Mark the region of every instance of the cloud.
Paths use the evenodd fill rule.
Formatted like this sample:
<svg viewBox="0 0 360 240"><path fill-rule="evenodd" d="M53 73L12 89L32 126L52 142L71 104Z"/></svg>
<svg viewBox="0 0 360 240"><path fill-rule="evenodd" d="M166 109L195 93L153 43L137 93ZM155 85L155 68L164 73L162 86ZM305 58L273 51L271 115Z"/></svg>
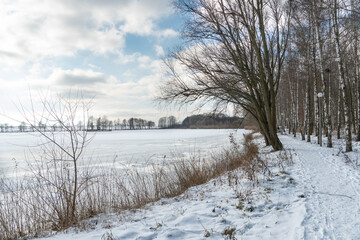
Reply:
<svg viewBox="0 0 360 240"><path fill-rule="evenodd" d="M126 64L136 62L137 60L141 55L140 53L136 52L137 53L129 54L119 53L117 56L117 60L116 58L115 63L122 64Z"/></svg>
<svg viewBox="0 0 360 240"><path fill-rule="evenodd" d="M152 36L173 37L178 33L171 29L160 30L156 24L158 20L173 13L169 0L155 0L151 1L145 0L105 0L101 1L95 0L65 0L61 1L51 0L42 1L36 0L23 1L19 0L0 0L0 18L2 22L0 26L0 63L14 66L31 61L36 61L46 57L73 56L79 51L89 51L96 54L116 53L120 54L125 46L125 36L129 33L145 36L154 35Z"/></svg>
<svg viewBox="0 0 360 240"><path fill-rule="evenodd" d="M107 82L107 79L102 72L96 72L90 69L88 70L76 69L72 70L68 70L56 69L52 74L50 77L51 80L60 85L75 86L87 85L91 85L95 83Z"/></svg>
<svg viewBox="0 0 360 240"><path fill-rule="evenodd" d="M125 81L112 75L107 75L100 71L95 71L92 69L76 69L66 70L59 68L55 68L51 74L46 78L39 81L46 82L52 86L51 91L63 93L69 91L75 92L78 91L83 92L86 98L96 98L97 103L113 105L119 108L124 105L129 105L129 101L137 104L137 102L143 102L142 104L151 102L155 91L156 91L157 82L162 78L161 61L157 60L154 60L147 56L142 56L137 59L137 63L142 63L146 68L147 74L145 74L135 81ZM134 69L127 74L137 74L132 72L138 70Z"/></svg>
<svg viewBox="0 0 360 240"><path fill-rule="evenodd" d="M123 109L125 110L115 112L111 115L113 115L113 117L130 118L132 117L139 118L143 118L145 114L146 111L142 110L144 111L134 112L134 110L130 109ZM152 114L150 113L152 112L148 113L146 114Z"/></svg>
<svg viewBox="0 0 360 240"><path fill-rule="evenodd" d="M67 89L65 89L59 94L62 96L67 97L65 98L80 99L95 99L103 97L104 95L102 92L94 90L87 90L83 89L81 90L71 91Z"/></svg>
<svg viewBox="0 0 360 240"><path fill-rule="evenodd" d="M139 117L150 120L156 121L161 116L170 115L176 113L163 113L156 109L153 101L153 97L156 90L156 86L163 76L160 70L161 65L161 61L151 59L147 59L150 70L136 81L132 82L124 82L120 79L111 75L110 76L99 70L85 69L68 69L54 68L48 76L43 78L38 78L36 69L33 71L35 75L30 75L18 81L10 81L0 78L0 85L4 86L0 91L0 95L5 97L0 105L0 111L16 115L16 112L11 101L25 103L29 102L29 91L32 92L32 100L36 105L42 93L56 96L58 94L68 97L75 98L79 96L85 99L92 99L93 107L91 108L90 115L97 116L107 115L110 119L119 118ZM40 69L41 65L36 67Z"/></svg>
<svg viewBox="0 0 360 240"><path fill-rule="evenodd" d="M87 65L93 69L100 69L100 67L96 65L90 63L90 64Z"/></svg>
<svg viewBox="0 0 360 240"><path fill-rule="evenodd" d="M157 56L160 56L161 57L165 55L164 48L163 50L162 46L158 45L155 45L155 49Z"/></svg>
<svg viewBox="0 0 360 240"><path fill-rule="evenodd" d="M143 55L141 56L139 56L138 59L137 59L140 64L149 64L151 62L151 58L149 56Z"/></svg>
<svg viewBox="0 0 360 240"><path fill-rule="evenodd" d="M172 29L165 29L165 30L158 32L158 36L161 37L165 38L170 37L176 37L180 34L178 32Z"/></svg>

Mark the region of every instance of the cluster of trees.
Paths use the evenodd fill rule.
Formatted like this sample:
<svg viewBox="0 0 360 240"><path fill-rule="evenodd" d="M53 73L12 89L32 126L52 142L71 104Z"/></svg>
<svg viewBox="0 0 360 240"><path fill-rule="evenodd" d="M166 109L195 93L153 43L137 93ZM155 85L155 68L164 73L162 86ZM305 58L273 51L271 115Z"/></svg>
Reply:
<svg viewBox="0 0 360 240"><path fill-rule="evenodd" d="M181 123L177 121L176 117L172 116L165 117L161 117L158 122L158 127L161 128L230 128L238 128L242 126L243 119L238 117L230 117L224 114L200 114L186 117ZM127 129L131 130L138 129L150 129L156 127L155 122L137 118L110 120L105 116L96 118L90 115L85 126L81 120L76 125L77 130L98 131L104 131L123 130ZM21 122L19 126L13 126L9 124L0 124L0 132L34 132L36 128L44 132L49 131L62 131L62 127L58 124L53 124L53 125L39 121L37 124L33 125L26 124L25 122Z"/></svg>
<svg viewBox="0 0 360 240"><path fill-rule="evenodd" d="M7 123L1 124L0 125L0 132L4 133L13 132L34 132L35 130L34 126L26 123L27 122L21 122L19 125L15 126ZM40 129L45 131L48 130L58 131L60 127L59 126L55 124L47 126L49 125L46 124L41 122L41 121L36 124L36 127Z"/></svg>
<svg viewBox="0 0 360 240"><path fill-rule="evenodd" d="M176 117L172 116L167 116L169 117L161 117L158 122L158 127L161 128L173 128L180 127L180 125L177 121Z"/></svg>
<svg viewBox="0 0 360 240"><path fill-rule="evenodd" d="M114 120L110 120L105 116L97 118L96 119L92 116L90 116L87 121L86 125L80 120L76 125L77 130L82 131L82 130L93 131L104 131L123 130L128 129L132 130L137 129L150 129L156 127L155 122L146 120L139 118L134 118L119 120L121 119ZM30 125L22 121L18 126L14 126L9 124L0 124L0 132L34 132L36 131L35 127L40 130L44 132L49 131L55 132L56 131L61 131L64 129L58 124L54 124L44 123L40 121L34 125Z"/></svg>
<svg viewBox="0 0 360 240"><path fill-rule="evenodd" d="M92 131L104 131L121 130L128 129L132 130L137 129L147 129L154 128L156 124L152 121L145 120L140 118L133 118L125 119L109 120L106 116L100 117L96 119L92 116L91 115L88 119L87 126L87 130Z"/></svg>
<svg viewBox="0 0 360 240"><path fill-rule="evenodd" d="M182 127L189 128L238 128L242 127L243 119L244 118L235 117L231 117L224 114L201 114L197 115L194 115L186 117L183 121L181 125Z"/></svg>
<svg viewBox="0 0 360 240"><path fill-rule="evenodd" d="M310 141L310 136L315 133L321 145L321 134L318 130L323 129L328 139L327 146L332 148L332 136L335 132L338 138L342 137L342 129L346 139L346 151L352 151L352 134L356 134L356 140L360 142L360 108L359 45L360 17L360 6L358 1L352 0L326 0L322 1L312 0L293 1L296 5L291 24L291 30L290 42L281 81L277 104L277 116L279 120L279 125L284 125L295 134L300 131L304 141L307 134L307 141Z"/></svg>
<svg viewBox="0 0 360 240"><path fill-rule="evenodd" d="M7 124L0 124L0 131L3 132L13 132L15 128L14 126Z"/></svg>

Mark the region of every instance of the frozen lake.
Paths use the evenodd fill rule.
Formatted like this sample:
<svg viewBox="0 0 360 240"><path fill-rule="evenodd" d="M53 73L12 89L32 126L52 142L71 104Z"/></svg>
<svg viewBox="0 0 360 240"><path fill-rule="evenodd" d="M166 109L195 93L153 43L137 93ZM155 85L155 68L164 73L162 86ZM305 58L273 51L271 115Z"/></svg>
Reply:
<svg viewBox="0 0 360 240"><path fill-rule="evenodd" d="M97 164L106 165L110 165L115 161L123 163L130 163L134 165L143 165L148 162L155 162L161 160L172 160L178 157L186 157L192 154L199 154L203 157L212 152L216 152L229 144L229 136L232 132L237 139L241 139L245 130L213 129L156 129L152 130L130 130L119 131L90 133L89 135L95 134L94 138L87 147L81 164L87 165ZM26 161L34 161L34 157L29 154L31 151L35 156L39 149L38 144L40 140L38 135L26 133L2 133L0 136L0 171L7 175L13 173L16 165L18 172L26 172Z"/></svg>

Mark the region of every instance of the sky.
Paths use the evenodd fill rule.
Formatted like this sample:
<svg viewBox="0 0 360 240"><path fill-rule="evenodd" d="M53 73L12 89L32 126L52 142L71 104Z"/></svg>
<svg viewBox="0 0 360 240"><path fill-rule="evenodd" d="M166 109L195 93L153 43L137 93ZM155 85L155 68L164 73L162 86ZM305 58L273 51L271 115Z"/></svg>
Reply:
<svg viewBox="0 0 360 240"><path fill-rule="evenodd" d="M172 114L179 119L186 116L186 111L166 108L159 108L154 99L158 86L163 79L166 69L163 65L162 60L169 50L177 46L180 42L180 32L182 24L182 18L176 13L171 4L171 0L33 0L0 0L0 113L20 120L16 106L28 103L31 98L35 103L40 95L64 94L80 92L84 98L93 99L93 106L89 113L96 117L106 115L109 119L139 117L149 120L157 121L160 117ZM9 122L5 117L1 116L0 123Z"/></svg>

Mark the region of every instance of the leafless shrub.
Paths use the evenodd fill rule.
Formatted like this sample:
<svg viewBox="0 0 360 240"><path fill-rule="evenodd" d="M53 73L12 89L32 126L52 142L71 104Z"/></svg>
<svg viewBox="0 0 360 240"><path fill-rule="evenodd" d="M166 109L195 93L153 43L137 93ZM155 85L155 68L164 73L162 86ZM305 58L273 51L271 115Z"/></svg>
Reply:
<svg viewBox="0 0 360 240"><path fill-rule="evenodd" d="M239 168L241 169L244 174L249 180L255 184L258 183L258 174L264 172L267 168L267 163L260 157L258 145L253 142L254 137L253 136L254 133L244 134L244 143L240 146L233 137L234 136L230 136L230 141L231 145L229 149L225 150L221 156L224 158L222 162L227 162L227 171L233 170Z"/></svg>
<svg viewBox="0 0 360 240"><path fill-rule="evenodd" d="M343 152L344 157L345 159L345 163L352 165L353 168L357 169L359 165L359 158L357 154L355 159L354 157L353 160L347 153Z"/></svg>
<svg viewBox="0 0 360 240"><path fill-rule="evenodd" d="M3 184L6 193L1 196L4 202L0 205L2 214L6 209L8 214L0 216L2 224L1 232L9 239L22 237L29 234L37 234L47 229L60 230L76 224L80 220L87 216L79 206L83 191L92 174L89 169L79 170L79 164L82 160L84 150L89 141L87 131L79 129L78 121L86 122L87 114L90 104L80 98L69 98L63 97L54 98L45 97L41 98L41 107L40 112L31 99L29 108L20 104L17 108L29 126L41 138L38 144L39 152L30 152L30 156L27 160L27 168L30 173L19 179L10 179Z"/></svg>
<svg viewBox="0 0 360 240"><path fill-rule="evenodd" d="M283 172L284 171L285 171L286 166L288 166L293 165L294 161L293 160L293 156L292 151L288 149L285 149L278 152L277 163Z"/></svg>

